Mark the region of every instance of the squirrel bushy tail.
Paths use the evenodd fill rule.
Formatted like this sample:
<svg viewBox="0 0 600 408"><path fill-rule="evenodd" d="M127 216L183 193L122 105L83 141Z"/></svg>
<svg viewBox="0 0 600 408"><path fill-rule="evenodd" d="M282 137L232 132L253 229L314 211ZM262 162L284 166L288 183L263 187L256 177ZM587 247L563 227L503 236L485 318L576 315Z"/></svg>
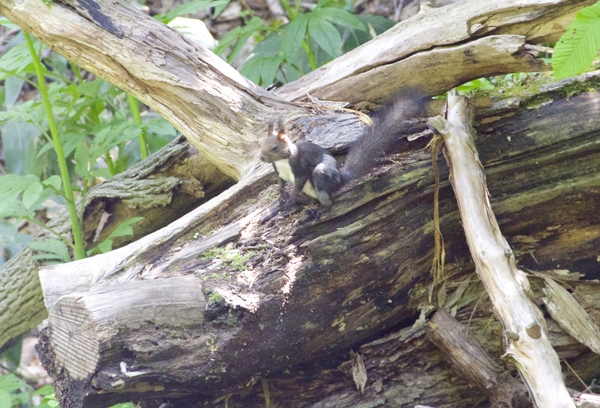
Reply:
<svg viewBox="0 0 600 408"><path fill-rule="evenodd" d="M376 166L381 159L390 152L398 141L398 125L402 122L415 117L424 116L427 103L429 98L422 90L407 87L397 93L378 110L373 113L371 117L373 124L367 128L361 137L351 146L344 165L341 171L343 183L363 176Z"/></svg>
<svg viewBox="0 0 600 408"><path fill-rule="evenodd" d="M332 206L331 195L349 180L363 176L376 166L378 161L390 152L399 139L398 125L407 119L421 115L425 109L428 97L417 89L407 88L399 92L379 110L372 114L373 125L367 128L350 150L343 168L340 172L336 159L326 149L305 140L294 144L287 136L287 132L281 121L276 125L271 123L266 137L260 141L261 160L272 164L278 176L280 199L284 211L290 210L296 203L302 193L317 199L326 209ZM294 187L286 200L285 186L287 182L293 183Z"/></svg>

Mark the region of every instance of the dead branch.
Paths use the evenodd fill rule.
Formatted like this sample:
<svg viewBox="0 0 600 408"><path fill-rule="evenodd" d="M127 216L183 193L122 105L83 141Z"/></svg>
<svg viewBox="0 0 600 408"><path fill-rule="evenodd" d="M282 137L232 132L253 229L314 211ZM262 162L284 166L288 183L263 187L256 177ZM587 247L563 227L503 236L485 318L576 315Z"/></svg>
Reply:
<svg viewBox="0 0 600 408"><path fill-rule="evenodd" d="M453 92L448 95L448 107L447 122L440 117L433 118L429 121L443 137L450 169L452 185L456 196L467 241L479 275L494 306L495 311L504 327L504 340L506 344L506 354L514 359L517 366L533 395L536 404L541 407L574 407L575 405L564 384L558 358L548 339L542 314L532 301L528 298L527 293L530 289L526 275L516 267L515 257L508 243L501 232L490 204L483 168L474 141L471 112L465 99Z"/></svg>

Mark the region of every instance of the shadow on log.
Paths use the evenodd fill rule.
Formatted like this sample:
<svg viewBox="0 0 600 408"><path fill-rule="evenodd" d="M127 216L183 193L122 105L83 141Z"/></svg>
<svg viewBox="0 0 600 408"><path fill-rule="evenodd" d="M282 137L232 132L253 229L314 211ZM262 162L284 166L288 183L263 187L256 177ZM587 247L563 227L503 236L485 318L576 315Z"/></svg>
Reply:
<svg viewBox="0 0 600 408"><path fill-rule="evenodd" d="M228 203L212 220L226 219L229 226L206 237L194 237L193 228L172 236L155 256L135 265L124 262L91 286L119 284L119 279L163 279L185 274L199 278L207 304L202 330L183 317L178 321L186 341L180 346L158 342L151 355L115 349L103 365L89 364L77 381L72 372L53 363L51 341L44 340L42 357L57 381L57 390L65 407L100 407L116 401L135 400L153 407L170 400L176 406L213 406L245 407L265 405L265 399L287 406L354 406L360 403L393 406L473 404L484 400L480 392L469 389L464 379L454 377L441 354L423 338L423 318L429 309L433 237L432 210L433 179L429 153L419 148L402 154L399 162L353 184L335 197L334 207L317 221L302 223L304 212L259 222L277 196L273 178L256 179L244 200L252 200L252 207ZM479 109L477 144L486 173L494 211L520 263L534 270L565 268L595 279L599 267L586 261L596 257L596 232L600 230L600 217L595 210L600 168L600 105L594 93L582 93L567 100L556 89L507 108L501 104ZM446 243L446 281L433 292L435 304L459 312L458 320L470 326L490 356L497 360L503 351L500 328L493 320L483 289L473 272L452 192L446 181L440 193L441 224ZM551 339L560 356L566 358L582 379L590 378L600 372L600 360L568 336L551 330ZM68 274L47 270L41 274L43 287L54 290L57 278L67 282L60 291L70 294L67 276L92 272L100 257L72 263ZM367 375L363 396L355 387L348 352L354 348L362 355ZM51 311L58 305L61 293L49 291L45 299ZM110 343L123 344L118 338L126 334L116 331ZM441 180L447 179L447 169L440 160ZM568 372L568 386L581 388ZM588 287L589 283L569 282L572 288ZM157 324L157 339L168 333ZM586 305L594 305L596 296L591 294ZM539 296L541 284L532 285ZM515 368L501 363L510 373ZM176 261L178 252L186 255Z"/></svg>

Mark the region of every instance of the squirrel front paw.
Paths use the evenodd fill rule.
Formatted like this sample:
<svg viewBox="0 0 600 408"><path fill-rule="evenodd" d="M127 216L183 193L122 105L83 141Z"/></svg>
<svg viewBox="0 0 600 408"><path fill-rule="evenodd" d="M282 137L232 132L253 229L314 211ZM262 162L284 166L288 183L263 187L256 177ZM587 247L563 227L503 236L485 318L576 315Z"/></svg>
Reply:
<svg viewBox="0 0 600 408"><path fill-rule="evenodd" d="M290 212L294 207L296 203L296 200L293 198L291 197L286 200L283 203L281 207L283 212Z"/></svg>

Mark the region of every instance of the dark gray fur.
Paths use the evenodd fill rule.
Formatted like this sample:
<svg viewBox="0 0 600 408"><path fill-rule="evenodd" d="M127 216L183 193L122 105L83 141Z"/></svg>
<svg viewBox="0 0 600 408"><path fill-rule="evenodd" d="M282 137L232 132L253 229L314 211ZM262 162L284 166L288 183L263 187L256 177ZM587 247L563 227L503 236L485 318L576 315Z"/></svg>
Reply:
<svg viewBox="0 0 600 408"><path fill-rule="evenodd" d="M379 110L372 115L373 125L367 128L364 133L350 149L343 169L340 171L336 160L327 150L313 143L305 141L294 143L287 137L287 133L280 120L277 127L273 124L269 126L269 134L261 142L261 161L272 163L278 175L280 198L285 212L296 204L301 191L317 199L327 210L332 204L330 195L351 179L363 176L376 166L378 161L391 151L397 140L397 124L408 119L423 114L428 98L424 93L413 88L407 88L397 94ZM294 187L291 196L284 201L286 181L293 181Z"/></svg>

